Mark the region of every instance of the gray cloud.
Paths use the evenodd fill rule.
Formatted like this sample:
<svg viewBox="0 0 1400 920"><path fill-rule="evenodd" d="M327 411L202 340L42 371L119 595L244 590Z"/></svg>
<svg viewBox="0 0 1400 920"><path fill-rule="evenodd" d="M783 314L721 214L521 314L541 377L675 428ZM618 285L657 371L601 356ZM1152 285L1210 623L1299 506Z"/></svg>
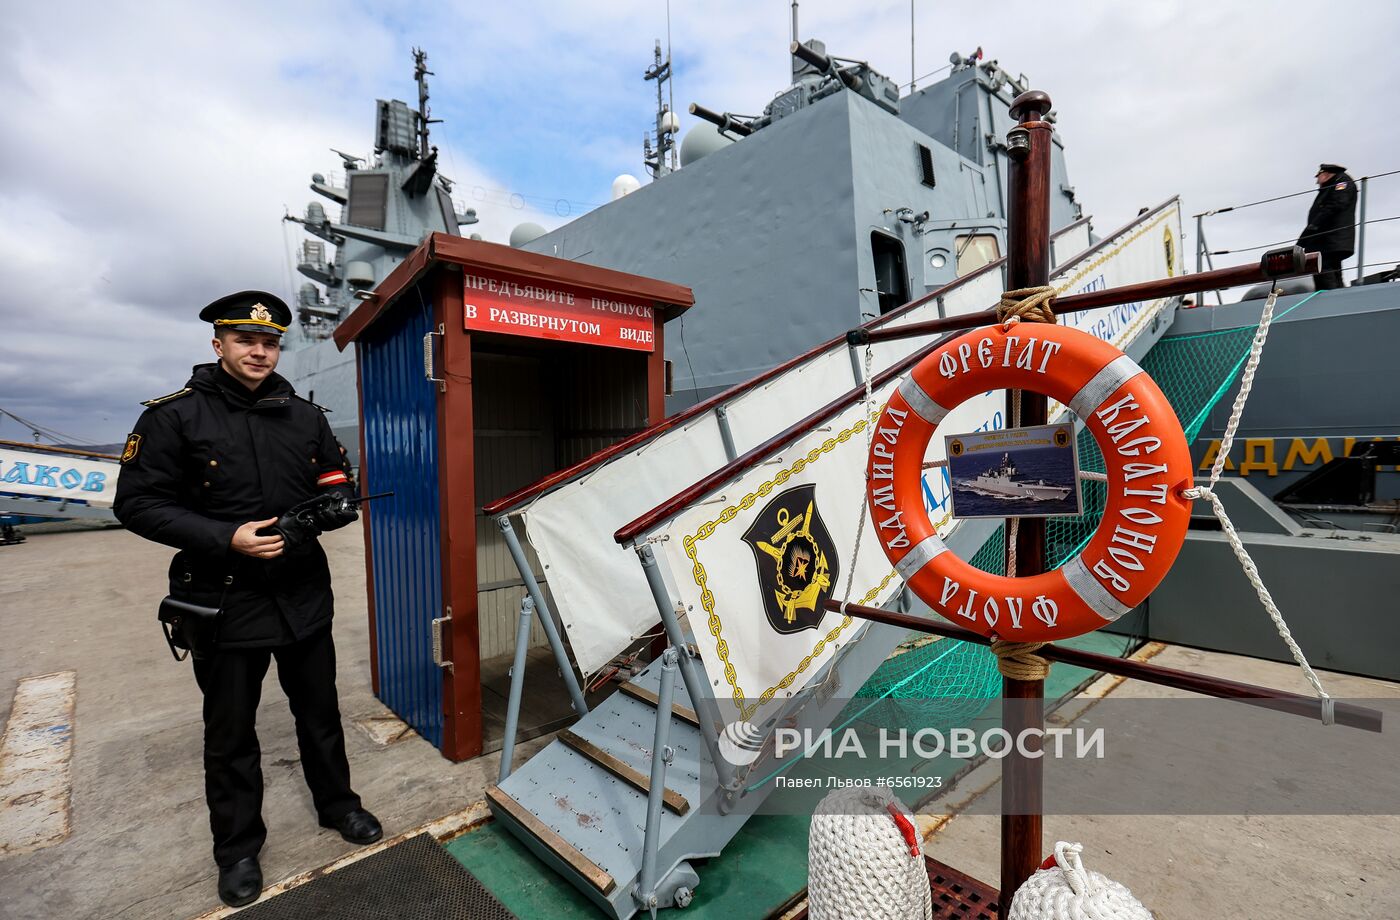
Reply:
<svg viewBox="0 0 1400 920"><path fill-rule="evenodd" d="M328 147L366 152L372 99L410 94L407 48L422 43L432 56L435 112L457 116L440 130L460 197L479 208L486 238L501 239L522 218L557 224L549 195L604 202L613 175L640 172L640 135L650 121L651 87L639 78L665 25L654 2L474 4L416 11L398 21L367 8L323 3L91 4L83 8L18 6L0 24L0 162L0 248L8 271L0 303L0 406L98 442L120 439L146 397L173 390L208 352L206 331L192 315L208 299L239 287L294 288L287 260L302 234L277 224L284 207L298 213L309 198L308 173L337 167ZM1318 160L1339 160L1359 175L1400 167L1395 122L1373 100L1400 75L1390 44L1400 25L1400 10L1388 4L1193 3L917 4L917 71L942 67L949 51L978 47L1054 96L1073 183L1100 231L1117 225L1144 207L1180 192L1188 213L1307 188ZM718 109L757 113L787 82L788 4L675 1L673 7L677 109L694 100ZM903 83L909 79L908 3L809 3L801 5L802 35L822 37L838 55L868 60ZM1309 200L1305 197L1214 218L1207 230L1215 248L1244 247L1296 237ZM514 126L538 147L540 160L497 176L473 152L493 143L476 125L500 106L515 112ZM589 187L548 188L549 159L563 155L597 177ZM1375 228L1368 241L1368 259L1400 259L1399 221ZM1372 186L1369 217L1400 215L1400 178ZM519 211L505 203L512 190L541 192ZM24 436L13 422L0 422L0 437Z"/></svg>

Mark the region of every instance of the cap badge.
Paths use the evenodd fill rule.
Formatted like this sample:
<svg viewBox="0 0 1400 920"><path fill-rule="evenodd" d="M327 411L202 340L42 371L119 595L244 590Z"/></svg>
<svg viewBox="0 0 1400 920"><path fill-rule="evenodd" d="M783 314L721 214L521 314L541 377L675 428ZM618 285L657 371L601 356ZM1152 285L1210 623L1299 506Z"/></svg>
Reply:
<svg viewBox="0 0 1400 920"><path fill-rule="evenodd" d="M257 303L252 308L249 315L249 319L265 322L272 322L272 315L268 309L261 303Z"/></svg>

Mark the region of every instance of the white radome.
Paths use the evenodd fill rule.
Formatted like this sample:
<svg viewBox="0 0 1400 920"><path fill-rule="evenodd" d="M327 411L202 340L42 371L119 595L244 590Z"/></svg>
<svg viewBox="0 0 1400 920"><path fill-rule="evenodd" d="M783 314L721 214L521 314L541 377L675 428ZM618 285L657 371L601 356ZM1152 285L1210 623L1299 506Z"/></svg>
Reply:
<svg viewBox="0 0 1400 920"><path fill-rule="evenodd" d="M525 222L516 226L509 235L509 245L513 248L520 248L542 236L547 232L545 228L535 222Z"/></svg>
<svg viewBox="0 0 1400 920"><path fill-rule="evenodd" d="M641 185L640 181L635 177L629 174L623 174L616 177L612 182L611 191L612 200L617 200L640 189Z"/></svg>
<svg viewBox="0 0 1400 920"><path fill-rule="evenodd" d="M734 139L720 133L718 127L706 121L699 121L688 130L682 139L680 147L680 160L683 168L734 143Z"/></svg>

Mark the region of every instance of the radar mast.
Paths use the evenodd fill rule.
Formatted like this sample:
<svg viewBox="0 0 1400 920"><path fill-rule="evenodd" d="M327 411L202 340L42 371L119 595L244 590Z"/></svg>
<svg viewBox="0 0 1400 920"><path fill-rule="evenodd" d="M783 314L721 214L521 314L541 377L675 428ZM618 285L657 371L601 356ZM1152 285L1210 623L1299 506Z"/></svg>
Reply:
<svg viewBox="0 0 1400 920"><path fill-rule="evenodd" d="M655 148L649 134L644 136L644 164L653 178L659 178L677 169L679 165L677 155L675 136L679 129L679 120L672 110L668 101L672 76L670 49L663 61L660 40L656 39L654 50L654 64L643 74L646 81L656 81L657 101L656 113Z"/></svg>

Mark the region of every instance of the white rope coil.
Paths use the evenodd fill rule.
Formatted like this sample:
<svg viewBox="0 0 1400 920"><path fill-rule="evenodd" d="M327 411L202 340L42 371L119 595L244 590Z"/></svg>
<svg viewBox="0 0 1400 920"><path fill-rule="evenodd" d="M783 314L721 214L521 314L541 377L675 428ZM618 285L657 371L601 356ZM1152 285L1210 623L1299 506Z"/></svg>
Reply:
<svg viewBox="0 0 1400 920"><path fill-rule="evenodd" d="M809 830L808 903L810 920L932 920L932 898L922 852L913 853L905 832L888 809L893 805L911 828L913 820L887 789L867 787L832 791L818 804Z"/></svg>
<svg viewBox="0 0 1400 920"><path fill-rule="evenodd" d="M1107 878L1098 872L1085 869L1080 858L1082 845L1060 841L1055 844L1055 864L1050 868L1036 870L1016 892L1005 920L1153 920L1153 915L1125 886Z"/></svg>
<svg viewBox="0 0 1400 920"><path fill-rule="evenodd" d="M1230 453L1255 376L1272 320L1279 289L1275 287L1265 302L1249 355L1242 373L1240 387L1210 473L1208 484L1182 490L1182 496L1192 499L1203 498L1209 501L1226 539L1279 634L1320 700L1323 724L1334 725L1334 700L1325 692L1319 677L1311 667L1274 601L1257 568L1227 514L1222 501L1214 491Z"/></svg>

